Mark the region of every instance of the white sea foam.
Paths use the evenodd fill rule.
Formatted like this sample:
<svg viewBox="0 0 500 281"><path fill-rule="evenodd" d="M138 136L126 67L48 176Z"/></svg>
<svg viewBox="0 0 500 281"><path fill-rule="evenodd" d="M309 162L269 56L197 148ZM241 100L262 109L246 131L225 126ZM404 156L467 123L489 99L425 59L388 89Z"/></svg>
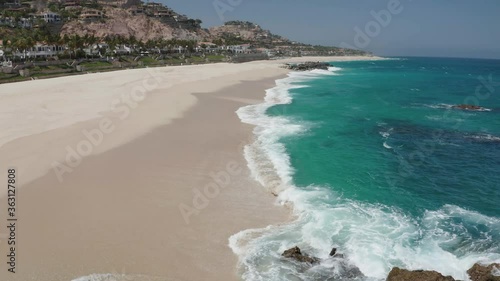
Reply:
<svg viewBox="0 0 500 281"><path fill-rule="evenodd" d="M415 105L423 106L436 109L451 109L456 105L441 103L437 104L417 104ZM491 108L482 108L475 110L467 110L470 111L476 111L489 112L493 110Z"/></svg>
<svg viewBox="0 0 500 281"><path fill-rule="evenodd" d="M70 281L168 281L171 279L165 279L165 277L156 277L148 276L140 274L130 274L110 273L104 274L92 274L85 276L79 277Z"/></svg>
<svg viewBox="0 0 500 281"><path fill-rule="evenodd" d="M386 131L380 131L379 134L385 139L389 138L393 130L393 128L391 128ZM377 125L382 126L387 125L384 123L382 124L380 123Z"/></svg>
<svg viewBox="0 0 500 281"><path fill-rule="evenodd" d="M384 148L388 149L392 149L392 146L388 145L387 142L384 142L383 144Z"/></svg>
<svg viewBox="0 0 500 281"><path fill-rule="evenodd" d="M430 107L428 108L441 109L450 109L455 105L441 103L439 104L425 104L422 106Z"/></svg>
<svg viewBox="0 0 500 281"><path fill-rule="evenodd" d="M255 125L256 142L245 148L245 156L253 176L264 186L277 195L281 204L293 204L293 211L298 219L288 224L272 226L262 229L245 230L230 237L229 246L239 258L241 274L244 280L270 280L277 281L300 280L324 280L331 278L342 280L345 273L357 266L365 276L365 280L384 280L392 267L397 266L413 270L420 269L435 270L462 280L469 280L465 271L477 262L489 263L500 262L500 247L494 243L500 239L500 220L449 205L433 211L428 211L420 218L412 217L398 209L377 204L372 204L346 199L329 188L314 186L299 188L294 185L292 176L294 172L284 145L279 142L280 138L305 132L309 125L299 124L282 116L271 117L265 112L276 105L292 103L289 89L304 87L296 84L324 74L309 73L291 73L288 78L278 80L275 88L268 90L264 103L240 108L237 112L243 122ZM308 254L323 258L320 264L306 270L299 265L282 258L280 254L285 250L296 245ZM327 257L332 247L338 247L346 259L337 259ZM474 230L479 224L483 229L478 238ZM385 138L389 137L390 131L380 133Z"/></svg>
<svg viewBox="0 0 500 281"><path fill-rule="evenodd" d="M71 280L74 281L126 281L135 280L130 278L133 278L125 275L119 274L91 274L89 275L80 277L76 279Z"/></svg>
<svg viewBox="0 0 500 281"><path fill-rule="evenodd" d="M492 134L479 134L481 135L476 135L468 136L467 138L475 139L479 141L488 142L500 142L500 137L491 135Z"/></svg>
<svg viewBox="0 0 500 281"><path fill-rule="evenodd" d="M495 276L500 276L500 267L495 267L492 271L492 275Z"/></svg>
<svg viewBox="0 0 500 281"><path fill-rule="evenodd" d="M341 70L343 69L339 67L329 67L328 70L332 72L342 71Z"/></svg>
<svg viewBox="0 0 500 281"><path fill-rule="evenodd" d="M337 74L336 73L329 70L315 69L316 70L311 70L310 73L318 74L329 75L339 75Z"/></svg>

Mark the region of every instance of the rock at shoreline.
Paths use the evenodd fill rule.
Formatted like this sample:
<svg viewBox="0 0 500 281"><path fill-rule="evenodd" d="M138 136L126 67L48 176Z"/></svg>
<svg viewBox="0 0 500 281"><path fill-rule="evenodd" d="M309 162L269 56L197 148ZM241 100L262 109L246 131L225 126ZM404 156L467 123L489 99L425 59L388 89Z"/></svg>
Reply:
<svg viewBox="0 0 500 281"><path fill-rule="evenodd" d="M328 70L329 66L330 68L332 66L328 63L320 62L303 62L305 63L293 64L285 64L285 68L292 70L299 71L306 71L316 69Z"/></svg>
<svg viewBox="0 0 500 281"><path fill-rule="evenodd" d="M478 106L474 105L460 104L461 105L456 105L452 106L453 109L470 110L477 111L481 111L485 110L485 108Z"/></svg>
<svg viewBox="0 0 500 281"><path fill-rule="evenodd" d="M500 281L500 276L495 276L493 272L496 270L500 273L500 264L498 263L485 266L475 263L473 267L468 270L467 272L470 277L471 281Z"/></svg>
<svg viewBox="0 0 500 281"><path fill-rule="evenodd" d="M354 265L350 263L345 259L343 254L337 253L337 249L333 248L330 253L330 261L333 266L332 271L330 276L324 275L325 279L315 279L318 280L349 280L358 279L364 276L360 269ZM302 263L310 266L318 263L322 260L302 253L299 247L296 246L283 252L282 256ZM307 270L306 267L302 267L304 271ZM327 272L323 272L323 274L328 274Z"/></svg>
<svg viewBox="0 0 500 281"><path fill-rule="evenodd" d="M435 271L429 271L419 270L411 271L394 267L389 274L386 281L455 281L455 279L450 276L445 276Z"/></svg>
<svg viewBox="0 0 500 281"><path fill-rule="evenodd" d="M296 246L283 252L282 255L284 257L293 259L297 261L302 262L313 264L319 262L319 259L315 257L311 257L305 254L302 254L300 248Z"/></svg>

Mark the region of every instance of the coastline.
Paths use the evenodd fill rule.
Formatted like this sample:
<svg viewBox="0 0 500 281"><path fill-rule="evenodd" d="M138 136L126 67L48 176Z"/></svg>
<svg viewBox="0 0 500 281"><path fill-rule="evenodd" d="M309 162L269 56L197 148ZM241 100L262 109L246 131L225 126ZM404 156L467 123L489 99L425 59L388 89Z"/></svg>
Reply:
<svg viewBox="0 0 500 281"><path fill-rule="evenodd" d="M498 227L498 220L460 206L446 203L439 209L426 208L423 217L410 218L404 213L390 207L386 209L381 205L342 198L335 190L315 185L314 168L307 169L307 164L316 167L311 162L307 163L309 149L315 146L322 146L323 139L311 141L310 135L315 135L315 131L299 136L308 128L307 120L324 120L313 114L308 116L304 112L319 110L323 95L317 95L326 88L323 84L331 72L347 71L342 66L324 71L294 72L287 78L278 80L275 88L269 89L264 103L240 108L238 114L244 123L255 125L256 141L247 147L245 154L254 177L276 195L278 203L291 207L294 216L290 223L258 229L248 229L235 234L230 239L230 247L240 258L240 268L245 280L278 280L285 276L293 276L303 280L322 280L365 275L368 280L419 280L430 274L436 276L436 280L444 280L442 274L448 275L447 280L481 280L477 275L488 275L493 268L498 267L498 253L470 250L463 255L457 254L439 246L425 247L442 241L430 235L421 238L424 242L397 254L400 261L387 261L386 257L393 247L402 247L386 237L399 232L400 237L420 237L421 233L439 231L449 235L447 228L438 226L446 220L441 216L467 220L487 221L492 227L485 231L491 235ZM301 170L304 179L304 170L313 176L308 179L310 185L295 186L292 177L297 166ZM292 96L287 91L298 86L299 82L307 89ZM301 146L297 141L290 145L290 137L295 136L306 139ZM311 267L306 267L310 258L322 261ZM448 264L433 263L428 260L448 260ZM292 104L292 99L297 99L288 109L274 105ZM294 155L295 163L306 162L291 166L290 155ZM423 227L415 227L414 222L421 219ZM287 142L291 151L287 151L282 142ZM319 77L324 77L316 84L312 82ZM477 267L485 272L477 274ZM351 105L341 104L349 110ZM463 240L461 234L452 233ZM344 88L335 93L345 93ZM340 115L352 116L341 111ZM463 235L469 239L470 232ZM336 257L337 250L343 251ZM298 255L295 247L300 247ZM391 125L390 131L397 126Z"/></svg>
<svg viewBox="0 0 500 281"><path fill-rule="evenodd" d="M154 280L167 277L173 280L192 280L203 276L204 280L238 280L235 270L236 258L227 246L227 238L238 231L282 222L290 218L287 209L274 207L274 197L251 178L242 151L242 146L251 142L252 126L242 124L234 112L242 106L260 103L265 89L273 87L275 79L283 77L289 71L279 67L285 60L236 65L220 64L208 66L196 73L186 74L201 66L159 69L159 78L175 80L164 83L142 83L148 94L136 103L118 101L118 106L128 104L130 115L121 121L120 112L106 111L100 104L108 104L144 80L145 70L117 72L15 83L17 94L1 95L2 105L18 106L5 113L16 131L6 130L0 150L5 164L18 169L20 182L19 215L23 223L17 237L23 242L18 251L20 274L12 280L24 280L35 274L38 280L64 281L94 274L111 274L136 280ZM115 128L111 133L104 132L101 141L60 181L50 168L54 161L63 161L68 155L64 148L71 144L77 151L84 130L95 132L96 128L103 129L103 119L107 117ZM209 191L206 200L199 200L198 208L188 209L203 188ZM63 92L76 87L80 91L68 98ZM186 204L187 214L180 211L181 204ZM0 252L4 252L6 244L0 242ZM93 97L85 96L93 91L98 92ZM1 210L0 219L5 219L6 214ZM0 277L8 271L2 267ZM75 111L84 115L75 117Z"/></svg>

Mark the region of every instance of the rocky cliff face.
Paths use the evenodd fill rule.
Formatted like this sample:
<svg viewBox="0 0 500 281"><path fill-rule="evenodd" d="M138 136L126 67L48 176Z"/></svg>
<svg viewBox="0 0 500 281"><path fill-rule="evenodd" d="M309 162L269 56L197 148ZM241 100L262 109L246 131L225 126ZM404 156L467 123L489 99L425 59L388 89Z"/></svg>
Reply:
<svg viewBox="0 0 500 281"><path fill-rule="evenodd" d="M69 34L67 35L77 34L82 36L86 34L93 34L98 37L104 37L108 35L120 35L126 37L134 36L138 39L144 41L161 38L166 39L170 39L174 38L181 39L190 39L199 40L208 36L208 34L204 29L199 29L195 31L178 28L174 28L153 17L148 17L145 15L131 15L127 10L118 8L105 8L105 18L101 20L95 20L92 22L83 22L75 20L64 24L61 31L61 35Z"/></svg>

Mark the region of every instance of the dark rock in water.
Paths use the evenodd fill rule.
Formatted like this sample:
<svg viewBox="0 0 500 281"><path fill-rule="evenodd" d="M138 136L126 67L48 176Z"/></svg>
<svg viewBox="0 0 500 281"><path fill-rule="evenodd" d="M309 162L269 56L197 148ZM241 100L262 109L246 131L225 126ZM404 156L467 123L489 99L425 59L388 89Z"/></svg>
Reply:
<svg viewBox="0 0 500 281"><path fill-rule="evenodd" d="M500 276L496 276L492 273L496 270L500 271L500 264L498 263L485 266L484 266L477 263L471 268L467 271L467 272L469 276L472 281L500 281Z"/></svg>
<svg viewBox="0 0 500 281"><path fill-rule="evenodd" d="M336 254L337 250L337 248L332 248L331 252L330 252L329 256L334 256Z"/></svg>
<svg viewBox="0 0 500 281"><path fill-rule="evenodd" d="M300 248L296 246L295 247L287 250L283 252L282 256L284 257L293 259L300 262L304 262L312 264L315 263L319 262L319 259L315 257L311 257L305 254L302 254Z"/></svg>
<svg viewBox="0 0 500 281"><path fill-rule="evenodd" d="M341 262L339 270L341 273L343 279L356 279L362 277L364 277L364 275L360 270L359 268L351 264L346 263L348 262L342 261L344 262Z"/></svg>
<svg viewBox="0 0 500 281"><path fill-rule="evenodd" d="M450 276L445 276L435 271L428 271L420 270L412 271L401 269L397 267L394 267L389 274L386 281L455 281L455 279Z"/></svg>
<svg viewBox="0 0 500 281"><path fill-rule="evenodd" d="M485 108L478 106L474 105L460 104L461 105L456 105L452 106L453 109L470 110L480 111L485 110Z"/></svg>
<svg viewBox="0 0 500 281"><path fill-rule="evenodd" d="M323 268L316 272L314 280L336 281L339 280L361 280L364 276L360 269L344 258L344 255L337 253L337 249L333 248L330 253L330 257L329 259L333 266L333 271L331 271L327 268ZM302 263L296 265L301 273L310 270L310 266L321 261L319 258L309 256L301 252L300 248L296 246L283 252L282 256Z"/></svg>
<svg viewBox="0 0 500 281"><path fill-rule="evenodd" d="M320 62L303 62L305 63L293 64L285 64L285 68L297 71L306 71L316 69L328 70L329 66L330 68L332 66L328 63Z"/></svg>

